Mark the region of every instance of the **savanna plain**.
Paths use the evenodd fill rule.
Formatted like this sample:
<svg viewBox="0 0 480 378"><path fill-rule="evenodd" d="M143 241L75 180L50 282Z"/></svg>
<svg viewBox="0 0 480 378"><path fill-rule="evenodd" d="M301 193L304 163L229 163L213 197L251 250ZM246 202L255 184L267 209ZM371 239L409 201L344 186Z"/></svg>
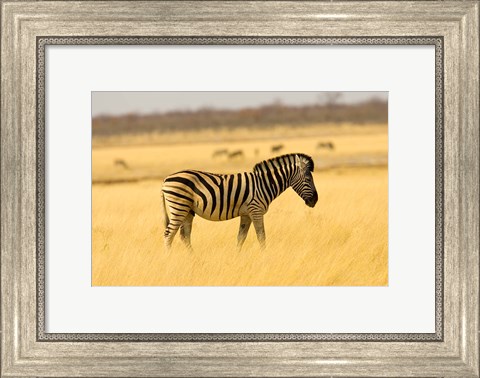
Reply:
<svg viewBox="0 0 480 378"><path fill-rule="evenodd" d="M319 125L305 127L278 127L268 130L207 130L138 136L127 139L94 139L92 153L92 285L97 286L388 286L388 127L383 124L353 125L347 124ZM211 222L196 216L193 223L192 238L193 251L188 251L177 234L171 251L167 253L164 248L161 212L161 190L163 178L172 173L185 169L195 169L218 173L232 173L250 171L257 162L283 154L298 152L311 155L315 163L314 180L320 198L314 208L308 208L291 188L274 200L265 216L267 248L261 251L252 226L241 252L235 251L240 218L222 222ZM231 157L220 150L243 151L239 156Z"/></svg>

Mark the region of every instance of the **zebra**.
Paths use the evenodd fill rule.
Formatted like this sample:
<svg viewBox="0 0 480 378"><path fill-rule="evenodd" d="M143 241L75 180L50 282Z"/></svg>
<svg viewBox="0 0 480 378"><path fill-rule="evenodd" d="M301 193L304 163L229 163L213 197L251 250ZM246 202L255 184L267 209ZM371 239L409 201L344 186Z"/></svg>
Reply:
<svg viewBox="0 0 480 378"><path fill-rule="evenodd" d="M316 148L319 149L325 148L327 149L334 150L334 144L331 142L319 142Z"/></svg>
<svg viewBox="0 0 480 378"><path fill-rule="evenodd" d="M124 168L125 169L129 169L129 167L127 163L122 159L117 159L114 161L114 165L120 167Z"/></svg>
<svg viewBox="0 0 480 378"><path fill-rule="evenodd" d="M240 224L237 240L237 251L241 250L252 222L253 223L261 249L265 248L264 214L268 211L270 203L290 186L303 199L306 205L313 208L317 202L318 196L313 179L314 162L310 156L299 153L279 156L256 164L251 172L247 172L232 174L220 174L189 170L178 172L166 177L162 189L163 202L162 210L165 230L164 237L166 251L170 249L174 237L179 229L181 237L188 249L192 250L190 238L193 220L195 215L211 221L222 221L240 217ZM169 219L167 208L170 215Z"/></svg>
<svg viewBox="0 0 480 378"><path fill-rule="evenodd" d="M218 149L214 151L212 155L212 158L220 157L221 156L228 155L228 150L226 149Z"/></svg>
<svg viewBox="0 0 480 378"><path fill-rule="evenodd" d="M276 152L280 152L285 146L282 144L276 144L278 145L274 145L271 147L271 151L272 153Z"/></svg>
<svg viewBox="0 0 480 378"><path fill-rule="evenodd" d="M227 154L229 159L239 158L243 158L244 156L243 150L236 150Z"/></svg>

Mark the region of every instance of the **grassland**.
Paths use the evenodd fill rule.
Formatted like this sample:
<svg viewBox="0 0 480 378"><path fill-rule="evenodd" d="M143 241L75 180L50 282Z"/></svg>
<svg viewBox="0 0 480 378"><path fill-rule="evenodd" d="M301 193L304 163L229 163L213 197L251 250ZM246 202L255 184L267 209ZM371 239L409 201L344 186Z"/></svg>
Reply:
<svg viewBox="0 0 480 378"><path fill-rule="evenodd" d="M387 157L388 143L386 126L374 126L325 128L300 130L290 135L280 128L274 133L267 135L239 131L217 140L205 135L187 135L178 141L178 134L162 140L163 144L149 144L144 140L136 145L95 147L92 152L92 174L93 178L92 199L92 255L93 285L108 286L215 286L252 285L257 286L276 285L314 286L321 285L345 286L388 285L388 180ZM238 254L235 249L239 219L222 222L210 222L195 216L192 234L193 252L188 252L177 236L170 254L164 252L160 211L160 192L163 176L179 170L189 168L225 173L249 170L260 160L272 157L271 148L273 144L284 144L284 149L279 153L301 152L309 154L314 158L317 169L313 175L320 199L314 209L306 207L301 199L290 188L273 202L265 218L267 249L261 252L252 226L242 251ZM237 159L212 158L213 151L224 148L231 150L241 149L245 156ZM317 149L317 143L328 140L334 144L334 150ZM114 164L120 159L126 164Z"/></svg>

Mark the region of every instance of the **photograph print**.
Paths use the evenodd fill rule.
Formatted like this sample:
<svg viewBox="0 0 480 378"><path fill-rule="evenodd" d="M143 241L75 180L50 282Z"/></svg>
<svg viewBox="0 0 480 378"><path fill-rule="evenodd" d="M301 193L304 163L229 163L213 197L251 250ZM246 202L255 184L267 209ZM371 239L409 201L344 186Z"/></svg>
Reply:
<svg viewBox="0 0 480 378"><path fill-rule="evenodd" d="M92 286L388 286L388 92L92 92Z"/></svg>

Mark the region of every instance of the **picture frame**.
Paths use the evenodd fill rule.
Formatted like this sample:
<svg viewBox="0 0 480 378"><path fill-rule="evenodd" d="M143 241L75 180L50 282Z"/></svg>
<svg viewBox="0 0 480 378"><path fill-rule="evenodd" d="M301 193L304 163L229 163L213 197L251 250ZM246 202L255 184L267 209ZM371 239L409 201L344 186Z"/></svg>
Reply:
<svg viewBox="0 0 480 378"><path fill-rule="evenodd" d="M163 1L70 2L2 1L1 78L1 348L1 376L37 377L42 376L282 376L439 376L479 377L479 92L479 1L449 1L267 2ZM44 144L42 140L45 98L44 94L42 48L51 43L66 44L270 44L400 44L434 44L442 70L437 82L436 118L443 126L439 134L442 188L436 210L442 238L437 238L439 258L436 262L438 285L437 295L436 332L428 335L412 334L395 337L378 334L335 336L244 334L215 336L176 333L165 337L146 335L50 334L44 332L45 315L43 311L45 277L43 273L44 218L37 214L44 212Z"/></svg>

